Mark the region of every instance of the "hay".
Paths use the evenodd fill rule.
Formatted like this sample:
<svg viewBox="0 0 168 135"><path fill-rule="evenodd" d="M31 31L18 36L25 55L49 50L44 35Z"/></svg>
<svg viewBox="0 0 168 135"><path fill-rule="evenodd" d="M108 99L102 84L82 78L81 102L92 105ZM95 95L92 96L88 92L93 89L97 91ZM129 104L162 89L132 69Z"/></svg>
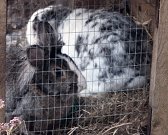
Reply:
<svg viewBox="0 0 168 135"><path fill-rule="evenodd" d="M124 92L112 93L106 94L98 98L83 98L84 103L85 104L80 106L80 107L82 111L75 113L78 113L79 117L77 121L77 125L69 130L68 135L72 135L74 133L81 135L146 135L148 131L148 115L149 109L148 102L149 92L145 89L141 90L137 90L130 92Z"/></svg>

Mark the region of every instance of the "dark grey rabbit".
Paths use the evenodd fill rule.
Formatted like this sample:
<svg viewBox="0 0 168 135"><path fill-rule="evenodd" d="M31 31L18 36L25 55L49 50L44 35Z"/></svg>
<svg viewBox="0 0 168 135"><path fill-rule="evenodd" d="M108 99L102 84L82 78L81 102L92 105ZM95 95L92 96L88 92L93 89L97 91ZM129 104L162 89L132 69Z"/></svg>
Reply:
<svg viewBox="0 0 168 135"><path fill-rule="evenodd" d="M28 134L43 134L42 132L46 130L53 130L60 127L60 121L68 116L73 105L79 88L78 81L78 76L76 72L78 70L73 61L66 55L54 54L54 58L48 57L52 55L50 51L46 46L50 44L51 40L48 38L49 36L44 34L44 35L41 34L39 39L43 40L42 44L27 46L26 50L20 46L11 46L8 52L7 56L7 60L9 72L7 77L7 81L6 85L7 87L6 100L7 104L6 109L6 122L16 116L22 118L26 123L26 127L28 131Z"/></svg>
<svg viewBox="0 0 168 135"><path fill-rule="evenodd" d="M13 117L17 116L21 118L26 121L26 124L28 131L33 131L37 132L44 131L48 129L52 130L51 128L55 127L59 128L59 123L55 123L64 118L65 119L73 105L78 89L77 80L77 76L70 68L67 62L67 56L56 55L56 59L44 60L44 56L45 50L44 50L37 46L33 46L27 49L28 56L28 60L31 66L36 67L35 72L31 81L23 87L24 91L20 91L18 87L17 78L20 71L16 68L11 70L10 74L7 81L7 93L6 97L7 105L7 122Z"/></svg>
<svg viewBox="0 0 168 135"><path fill-rule="evenodd" d="M34 29L34 27L37 23L34 22L47 22L51 25L54 30L57 39L62 42L62 46L59 46L57 53L66 54L71 57L82 73L86 80L86 89L81 90L79 96L87 96L102 92L119 91L140 88L144 87L147 81L150 76L150 71L151 55L152 49L147 32L143 28L143 27L136 24L131 17L123 15L117 12L111 12L104 9L92 10L82 8L73 10L60 6L50 6L43 9L37 10L31 17L27 25L27 31L26 33L27 39L30 45L38 42L38 29ZM57 44L54 46L58 48Z"/></svg>

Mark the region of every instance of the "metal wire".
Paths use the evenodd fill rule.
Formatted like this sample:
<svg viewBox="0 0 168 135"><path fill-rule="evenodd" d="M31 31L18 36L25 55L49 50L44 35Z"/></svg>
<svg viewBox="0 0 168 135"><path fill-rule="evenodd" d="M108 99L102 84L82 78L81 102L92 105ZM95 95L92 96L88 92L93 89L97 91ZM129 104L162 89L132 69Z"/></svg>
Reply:
<svg viewBox="0 0 168 135"><path fill-rule="evenodd" d="M96 1L98 0L75 0L69 1L65 0L61 1L53 0L44 1L26 0L20 0L14 1L8 0L7 33L6 37L8 61L9 65L8 70L8 75L6 100L8 104L6 106L6 115L8 122L13 116L21 117L25 123L25 129L28 131L17 131L21 133L48 135L66 134L70 135L75 134L84 135L104 135L139 134L146 135L149 130L148 126L148 107L150 70L150 66L152 48L150 34L151 30L150 24L143 25L133 15L128 1L122 0L118 1L114 0ZM27 40L26 34L26 27L29 20L33 13L39 9L42 9L42 13L46 12L45 8L50 5L60 5L69 7L67 13L61 11L59 15L55 10L43 16L35 18L31 26L33 26L29 33L30 40ZM91 97L79 97L80 93L78 84L84 75L88 89L85 94L93 93ZM58 46L64 46L66 55L59 54ZM88 59L92 61L93 66L89 66ZM146 79L141 86L143 75ZM52 16L58 19L53 23ZM38 34L34 37L39 40L34 40L32 34ZM112 74L105 74L101 71L107 71ZM55 25L48 29L52 23ZM53 28L57 28L53 30L55 35L51 32ZM50 19L50 24L45 18ZM139 14L139 8L135 14ZM79 10L74 10L77 8L82 8ZM108 18L106 14L110 13ZM40 11L37 16L41 15ZM63 22L59 21L64 18ZM88 51L88 55L84 54ZM109 61L105 61L106 57ZM118 13L122 14L121 17ZM39 18L44 20L40 21ZM122 23L116 21L122 21ZM30 51L28 54L28 48ZM130 61L125 60L130 59Z"/></svg>

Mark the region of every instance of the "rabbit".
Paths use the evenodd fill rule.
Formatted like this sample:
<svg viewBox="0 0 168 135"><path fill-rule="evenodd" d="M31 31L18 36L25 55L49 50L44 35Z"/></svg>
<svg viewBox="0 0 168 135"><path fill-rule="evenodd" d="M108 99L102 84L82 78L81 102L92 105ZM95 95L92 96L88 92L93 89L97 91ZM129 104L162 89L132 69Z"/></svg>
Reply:
<svg viewBox="0 0 168 135"><path fill-rule="evenodd" d="M61 54L61 49L64 44L59 37L55 31L55 30L47 21L43 20L44 21L39 21L37 17L34 21L33 23L33 18L37 15L35 14L39 14L41 11L36 12L38 13L33 13L36 15L32 15L32 16L28 22L27 26L26 35L28 44L24 47L26 48L35 44L37 44L44 48L48 49L49 53L48 52L49 56L47 57L51 58L55 58L55 55L59 54L63 55L67 55L62 53ZM71 64L69 66L75 70L78 76L78 85L79 91L86 88L86 81L84 77L79 70L76 65L74 61L69 57L68 57ZM28 29L31 28L33 29Z"/></svg>
<svg viewBox="0 0 168 135"><path fill-rule="evenodd" d="M21 43L10 47L7 53L7 63L8 71L6 83L6 89L7 87L6 96L6 121L8 122L14 117L20 117L25 121L27 130L29 135L42 134L52 134L50 133L45 133L46 130L53 130L60 127L60 121L66 119L69 114L71 110L78 93L79 89L82 89L78 78L81 73L73 61L68 55L64 54L57 54L57 52L53 53L48 46L50 46L52 40L48 33L42 33L38 34L40 43L37 44L27 45L27 47L23 47ZM41 29L42 31L46 31L49 26ZM45 26L49 25L46 22ZM53 36L54 39L57 36Z"/></svg>
<svg viewBox="0 0 168 135"><path fill-rule="evenodd" d="M29 44L39 41L37 36L38 30L34 28L35 22L48 22L54 30L56 37L58 41L63 42L59 49L58 53L67 55L72 58L84 77L86 81L86 86L79 92L79 96L83 97L95 95L107 92L139 89L144 87L150 77L150 69L152 46L149 41L149 37L146 31L143 26L137 25L131 17L122 15L118 12L111 12L104 9L95 9L97 10L80 8L78 9L71 9L60 6L50 6L45 8L37 10L33 14L28 22L26 36ZM29 25L31 21L32 25ZM54 45L57 47L57 44Z"/></svg>
<svg viewBox="0 0 168 135"><path fill-rule="evenodd" d="M35 67L35 71L32 79L29 83L25 85L23 93L17 90L17 77L19 73L15 67L17 66L13 66L15 69L12 70L16 72L11 72L8 79L7 86L8 86L6 98L7 104L7 109L6 120L8 121L16 116L21 118L26 121L26 124L28 131L37 132L41 130L45 131L46 129L54 130L50 127L59 127L58 121L67 116L72 106L78 90L77 80L77 76L75 72L71 70L71 68L69 65L69 60L68 56L64 55L56 55L56 59L46 59L45 56L48 52L48 51L36 45L29 47L26 51L27 55L27 59L31 66ZM18 49L14 51L18 51Z"/></svg>

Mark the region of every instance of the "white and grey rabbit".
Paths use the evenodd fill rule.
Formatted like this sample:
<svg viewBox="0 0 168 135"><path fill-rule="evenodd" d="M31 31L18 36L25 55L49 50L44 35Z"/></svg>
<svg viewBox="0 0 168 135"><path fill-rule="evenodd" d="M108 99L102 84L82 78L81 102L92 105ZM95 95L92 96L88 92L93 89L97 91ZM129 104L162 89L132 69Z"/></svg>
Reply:
<svg viewBox="0 0 168 135"><path fill-rule="evenodd" d="M57 53L66 54L71 57L82 73L85 78L87 83L86 89L84 89L80 92L80 96L87 96L102 92L119 91L130 89L141 88L146 84L147 80L150 76L150 69L151 55L152 49L147 33L142 26L138 26L131 17L123 15L117 12L112 12L101 9L94 10L84 9L83 8L72 10L68 8L60 6L50 6L43 9L37 10L31 17L27 25L27 30L26 34L29 44L38 43L38 31L34 27L36 22L47 22L51 25L54 30L58 40L62 41L62 46L59 46ZM57 44L54 46L58 48Z"/></svg>
<svg viewBox="0 0 168 135"><path fill-rule="evenodd" d="M79 69L74 69L75 65L70 57L66 55L54 54L53 59L48 47L44 44L50 44L50 40L48 34L44 34L39 38L47 40L45 43L40 44L36 44L29 46L25 49L18 45L10 47L7 56L7 60L9 72L7 77L7 81L6 86L7 86L6 99L6 121L8 121L14 117L21 117L26 123L26 127L28 131L28 134L40 134L47 130L56 130L56 128L60 128L60 121L68 116L72 107L79 88L78 81L78 76L76 72Z"/></svg>

